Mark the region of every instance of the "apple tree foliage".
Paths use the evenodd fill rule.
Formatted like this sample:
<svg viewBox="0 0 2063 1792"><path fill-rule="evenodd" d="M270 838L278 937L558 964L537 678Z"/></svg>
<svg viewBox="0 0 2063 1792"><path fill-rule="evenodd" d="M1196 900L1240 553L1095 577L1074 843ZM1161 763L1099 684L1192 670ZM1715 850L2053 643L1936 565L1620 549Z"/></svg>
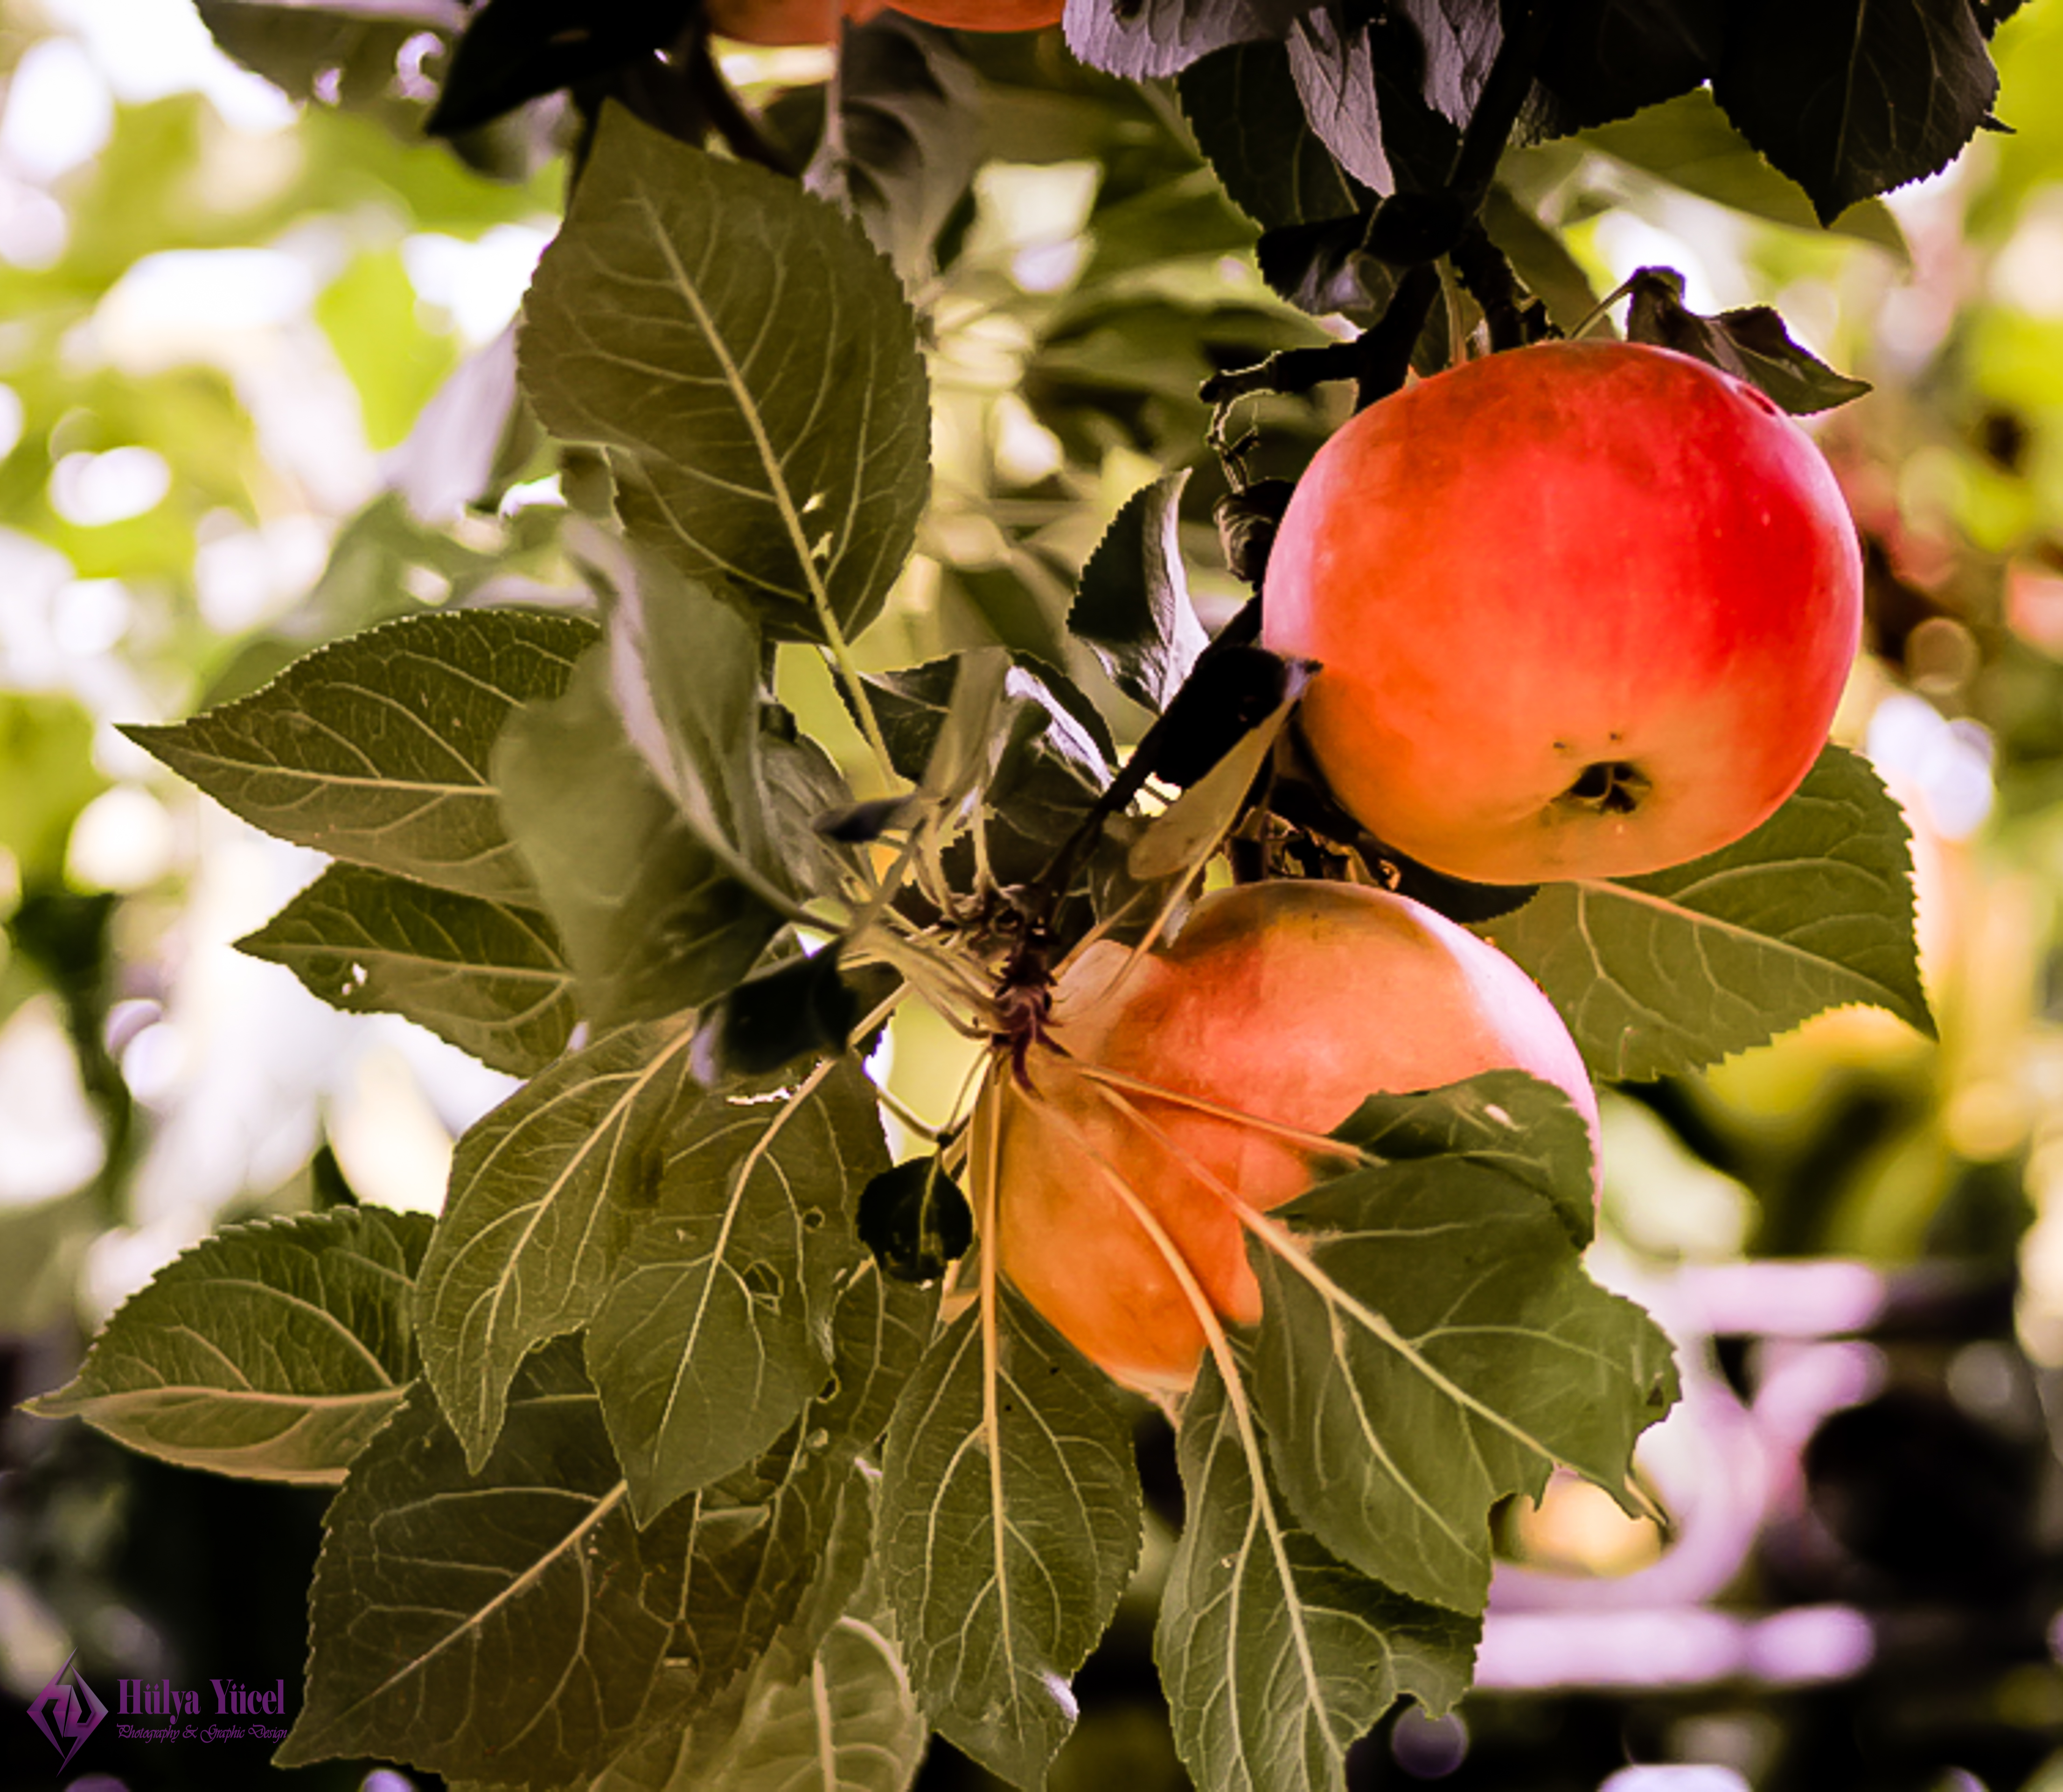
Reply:
<svg viewBox="0 0 2063 1792"><path fill-rule="evenodd" d="M514 337L515 397L457 406L452 459L485 502L521 468L556 472L564 497L520 551L576 570L585 601L557 610L455 601L328 641L247 694L134 737L238 816L335 862L244 945L340 1008L399 1013L525 1083L460 1140L440 1218L349 1208L231 1228L185 1254L116 1315L72 1383L34 1403L177 1464L336 1489L311 1596L308 1695L279 1762L378 1755L473 1786L634 1792L907 1786L934 1730L1015 1786L1040 1786L1076 1716L1071 1688L1139 1565L1144 1525L1131 1402L1061 1340L985 1259L966 1195L967 1111L917 1159L891 1161L871 1055L898 1009L922 1003L978 1039L1092 926L1138 939L1176 912L1200 875L1358 862L1494 936L1550 992L1600 1079L1692 1071L1835 1005L1874 1002L1926 1030L1903 822L1864 763L1833 746L1773 820L1713 858L1643 878L1484 891L1398 862L1332 807L1287 729L1301 677L1190 594L1212 497L1231 573L1251 581L1279 493L1252 465L1309 457L1329 389L1364 403L1454 356L1612 323L1534 200L1558 155L1602 153L1751 212L1896 243L1876 195L1940 169L1995 117L1989 38L2014 0L1070 0L1058 32L959 35L888 14L843 30L833 78L750 110L726 82L696 4L199 0L223 46L288 89L445 137L476 162L514 131L559 131L571 195ZM1490 1509L1566 1465L1638 1509L1630 1452L1675 1398L1670 1346L1646 1315L1589 1280L1590 1144L1559 1095L1514 1073L1366 1105L1341 1131L1343 1171L1272 1217L1254 1249L1266 1316L1214 1353L1176 1414L1187 1516L1167 1573L1156 1647L1180 1755L1199 1786L1283 1792L1341 1786L1345 1750L1401 1697L1442 1712L1466 1692L1490 1573ZM1162 468L1072 563L1021 531L1001 561L932 540L932 292L971 247L971 192L984 162L1096 164L1088 273L1049 316L1022 400L1070 453L1119 440ZM1633 281L1626 328L1736 371L1800 413L1856 396L1762 309L1700 318L1657 269ZM910 665L867 649L922 544L966 625L954 651ZM1200 312L1166 271L1192 256L1252 256L1266 291ZM838 693L816 739L776 690L801 661ZM396 98L396 58L439 76L432 105Z"/></svg>

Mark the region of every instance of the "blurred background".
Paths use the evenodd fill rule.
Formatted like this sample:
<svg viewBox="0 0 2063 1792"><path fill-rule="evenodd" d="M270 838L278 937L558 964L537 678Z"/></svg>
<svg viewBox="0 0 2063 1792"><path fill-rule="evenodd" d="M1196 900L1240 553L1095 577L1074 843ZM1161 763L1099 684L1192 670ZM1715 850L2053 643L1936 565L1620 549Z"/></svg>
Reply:
<svg viewBox="0 0 2063 1792"><path fill-rule="evenodd" d="M1452 1719L1395 1716L1352 1758L1351 1783L1554 1792L2063 1792L2063 17L2035 6L1999 31L2005 121L1947 174L1813 229L1804 201L1738 144L1703 95L1510 158L1494 206L1499 239L1567 327L1638 266L1678 267L1696 309L1774 302L1801 341L1877 389L1816 424L1865 532L1870 629L1838 732L1872 756L1911 817L1936 1043L1876 1011L1838 1011L1710 1074L1609 1095L1601 1277L1649 1304L1679 1341L1687 1398L1641 1456L1668 1536L1573 1482L1502 1521L1504 1556L1474 1694ZM176 1253L225 1222L358 1200L435 1211L454 1138L513 1085L400 1020L327 1007L285 970L233 950L321 867L195 796L119 734L247 690L320 641L427 606L583 601L557 548L560 469L517 408L508 327L561 200L563 119L549 102L457 149L421 140L420 120L463 10L451 0L398 0L374 23L210 0L227 57L187 0L0 0L0 1366L6 1404L63 1382L106 1316ZM1243 594L1219 568L1199 380L1321 332L1271 291L1169 100L1074 70L1051 37L979 46L987 137L948 187L935 254L906 272L933 321L936 499L913 565L862 657L884 667L995 639L1056 657L1072 575L1122 499L1166 467L1194 464L1184 535L1200 604L1215 621ZM10 1410L0 1421L0 1786L428 1787L362 1763L274 1776L258 1755L122 1744L107 1725L63 1775L25 1708L70 1655L103 1697L122 1678L299 1682L304 1593L324 1497L171 1469ZM1156 1533L1112 1639L1080 1679L1084 1718L1054 1776L1063 1792L1180 1788L1149 1657L1152 1613L1180 1501L1165 1431L1140 1420ZM828 52L735 50L725 66L779 135L806 139ZM964 1047L914 1016L891 1039L893 1086L918 1112L942 1119L965 1075ZM1259 407L1261 471L1294 471L1337 418L1331 399ZM799 656L782 687L809 726L843 742L837 704ZM940 1744L922 1786L990 1784Z"/></svg>

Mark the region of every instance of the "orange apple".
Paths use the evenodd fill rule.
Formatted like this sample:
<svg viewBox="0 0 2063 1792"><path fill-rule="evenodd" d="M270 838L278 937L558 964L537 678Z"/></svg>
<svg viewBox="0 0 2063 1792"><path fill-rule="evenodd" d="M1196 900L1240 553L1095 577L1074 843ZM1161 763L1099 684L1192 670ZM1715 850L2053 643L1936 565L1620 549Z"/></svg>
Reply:
<svg viewBox="0 0 2063 1792"><path fill-rule="evenodd" d="M1321 1168L1307 1146L1272 1127L1313 1138L1336 1128L1371 1094L1429 1089L1494 1068L1518 1067L1559 1085L1596 1130L1595 1099L1579 1054L1554 1008L1521 969L1487 943L1417 902L1379 890L1329 882L1274 881L1204 896L1172 947L1142 956L1108 942L1093 945L1064 971L1056 985L1049 1043L1028 1052L1027 1090L1003 1066L993 1134L979 1142L974 1187L984 1187L984 1151L995 1154L999 1264L1028 1300L1077 1348L1119 1380L1152 1392L1187 1387L1198 1366L1205 1332L1178 1276L1114 1185L1129 1188L1164 1227L1216 1312L1235 1324L1257 1320L1261 1299L1231 1196L1258 1211L1280 1206L1312 1185ZM1098 1083L1100 1071L1131 1086Z"/></svg>
<svg viewBox="0 0 2063 1792"><path fill-rule="evenodd" d="M1415 384L1353 417L1325 445L1297 486L1267 565L1262 640L1273 649L1321 662L1299 713L1309 752L1342 805L1386 844L1451 876L1502 884L1649 873L1719 850L1763 822L1797 786L1820 750L1860 638L1862 569L1856 532L1833 474L1812 441L1759 391L1706 364L1665 349L1617 343L1552 343L1488 356Z"/></svg>

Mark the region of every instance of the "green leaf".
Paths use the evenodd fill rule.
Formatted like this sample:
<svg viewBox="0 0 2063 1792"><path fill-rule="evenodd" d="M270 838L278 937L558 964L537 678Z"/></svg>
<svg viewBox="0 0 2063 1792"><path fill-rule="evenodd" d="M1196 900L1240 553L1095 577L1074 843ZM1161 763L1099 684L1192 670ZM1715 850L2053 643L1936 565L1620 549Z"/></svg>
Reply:
<svg viewBox="0 0 2063 1792"><path fill-rule="evenodd" d="M629 740L610 697L605 648L582 660L561 700L524 709L512 721L493 761L510 826L578 974L581 1009L599 1025L678 1014L726 990L749 969L781 922L774 906L732 874L751 870L718 853L656 781L646 761Z"/></svg>
<svg viewBox="0 0 2063 1792"><path fill-rule="evenodd" d="M878 1556L919 1702L947 1739L1015 1786L1037 1787L1075 1720L1075 1701L1066 1682L1101 1637L1136 1561L1141 1534L1140 1495L1127 1427L1108 1381L1069 1348L1012 1290L997 1286L991 1352L979 1308L971 1309L932 1345L898 1404L883 1459Z"/></svg>
<svg viewBox="0 0 2063 1792"><path fill-rule="evenodd" d="M758 1661L778 1637L811 1645L816 1634L798 1615L818 1601L843 1503L866 1491L855 1462L878 1446L898 1398L930 1338L937 1300L887 1280L868 1264L856 1272L839 1295L833 1320L833 1352L829 1379L790 1428L758 1461L688 1497L660 1521L685 1523L685 1590L679 1618L699 1675L699 1698L705 1700ZM863 1561L871 1547L871 1527L859 1549Z"/></svg>
<svg viewBox="0 0 2063 1792"><path fill-rule="evenodd" d="M488 761L497 739L519 705L555 697L565 689L577 658L597 639L593 625L577 618L481 609L427 614L373 629L306 655L258 693L175 725L126 728L127 736L243 819L278 837L442 889L500 901L532 896L531 879L505 832Z"/></svg>
<svg viewBox="0 0 2063 1792"><path fill-rule="evenodd" d="M481 1466L501 1428L506 1392L519 1364L537 1344L582 1327L601 1306L614 1264L638 1215L658 1202L668 1128L691 1087L690 1023L678 1019L621 1028L548 1069L475 1125L458 1141L443 1216L420 1274L415 1310L425 1372L473 1467Z"/></svg>
<svg viewBox="0 0 2063 1792"><path fill-rule="evenodd" d="M311 1649L305 1706L275 1762L287 1767L340 1756L377 1754L448 1775L466 1774L490 1783L556 1784L600 1768L629 1739L668 1640L667 1620L645 1603L653 1565L643 1556L593 1395L580 1376L575 1350L562 1344L525 1364L510 1395L508 1426L477 1473L426 1388L420 1387L357 1461L329 1511L310 1598Z"/></svg>
<svg viewBox="0 0 2063 1792"><path fill-rule="evenodd" d="M1337 1561L1285 1509L1252 1427L1230 1402L1214 1361L1207 1360L1183 1412L1178 1447L1188 1516L1170 1567L1154 1647L1167 1691L1178 1751L1197 1783L1218 1792L1344 1792L1344 1753L1401 1695L1438 1714L1452 1708L1468 1686L1480 1623L1401 1597Z"/></svg>
<svg viewBox="0 0 2063 1792"><path fill-rule="evenodd" d="M1127 500L1087 561L1068 619L1070 629L1088 645L1120 691L1156 715L1166 708L1206 645L1208 640L1190 601L1177 539L1180 496L1189 476L1185 468L1146 486Z"/></svg>
<svg viewBox="0 0 2063 1792"><path fill-rule="evenodd" d="M767 171L688 147L606 107L565 224L533 281L518 345L521 382L548 427L565 439L604 444L619 477L618 508L632 536L661 548L690 576L723 582L760 611L776 635L816 640L856 634L878 612L907 556L929 492L929 399L914 322L895 275L853 222Z"/></svg>
<svg viewBox="0 0 2063 1792"><path fill-rule="evenodd" d="M127 1447L179 1465L251 1479L334 1485L367 1441L399 1408L420 1368L408 1312L411 1284L432 1233L428 1217L361 1207L231 1227L182 1254L115 1312L71 1383L27 1403L25 1409L42 1418L80 1417Z"/></svg>
<svg viewBox="0 0 2063 1792"><path fill-rule="evenodd" d="M1588 1123L1560 1089L1521 1070L1490 1071L1427 1093L1371 1095L1333 1135L1373 1157L1393 1163L1435 1157L1457 1157L1498 1170L1546 1198L1579 1250L1588 1244L1594 1233L1596 1194L1593 1143Z"/></svg>
<svg viewBox="0 0 2063 1792"><path fill-rule="evenodd" d="M498 1070L521 1076L535 1074L563 1051L574 1023L571 976L549 920L533 910L441 890L358 866L334 865L261 929L235 942L247 954L288 967L313 994L346 1012L382 1011L402 1015Z"/></svg>
<svg viewBox="0 0 2063 1792"><path fill-rule="evenodd" d="M1669 1343L1641 1310L1590 1283L1562 1220L1535 1191L1494 1169L1450 1156L1355 1172L1324 1184L1280 1211L1309 1248L1292 1264L1257 1240L1249 1246L1263 1294L1254 1388L1275 1471L1298 1516L1323 1545L1354 1567L1409 1596L1467 1613L1480 1613L1489 1593L1491 1505L1513 1492L1538 1496L1554 1463L1565 1463L1622 1497L1635 1437L1676 1397Z"/></svg>
<svg viewBox="0 0 2063 1792"><path fill-rule="evenodd" d="M827 1376L835 1279L861 1257L852 1218L859 1190L889 1161L871 1090L856 1063L843 1059L821 1067L794 1090L777 1097L713 1094L668 1128L653 1172L656 1196L624 1240L587 1338L586 1355L638 1513L646 1522L682 1495L750 1462L787 1428Z"/></svg>
<svg viewBox="0 0 2063 1792"><path fill-rule="evenodd" d="M1751 384L1793 415L1816 414L1865 395L1872 389L1868 383L1839 374L1792 339L1779 315L1767 305L1738 308L1707 317L1694 312L1683 303L1684 278L1671 268L1648 267L1638 270L1628 283L1632 297L1627 331L1628 340L1668 348L1703 360Z"/></svg>
<svg viewBox="0 0 2063 1792"><path fill-rule="evenodd" d="M1608 1079L1648 1079L1699 1067L1763 1042L1826 1008L1856 1002L1882 1006L1931 1037L1934 1030L1916 969L1908 834L1902 814L1865 761L1830 745L1793 797L1763 826L1722 851L1662 873L1621 880L1583 880L1547 885L1520 910L1482 930L1542 986L1562 1013L1595 1074Z"/></svg>

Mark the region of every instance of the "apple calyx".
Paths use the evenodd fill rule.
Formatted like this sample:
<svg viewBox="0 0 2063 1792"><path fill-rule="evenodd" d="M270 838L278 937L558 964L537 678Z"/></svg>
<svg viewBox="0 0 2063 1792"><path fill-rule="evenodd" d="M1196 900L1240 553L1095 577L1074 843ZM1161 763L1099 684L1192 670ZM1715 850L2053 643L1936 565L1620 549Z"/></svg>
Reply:
<svg viewBox="0 0 2063 1792"><path fill-rule="evenodd" d="M1641 806L1652 788L1651 781L1639 766L1625 760L1595 761L1585 766L1576 779L1557 800L1558 803L1585 810L1599 815L1631 815Z"/></svg>

